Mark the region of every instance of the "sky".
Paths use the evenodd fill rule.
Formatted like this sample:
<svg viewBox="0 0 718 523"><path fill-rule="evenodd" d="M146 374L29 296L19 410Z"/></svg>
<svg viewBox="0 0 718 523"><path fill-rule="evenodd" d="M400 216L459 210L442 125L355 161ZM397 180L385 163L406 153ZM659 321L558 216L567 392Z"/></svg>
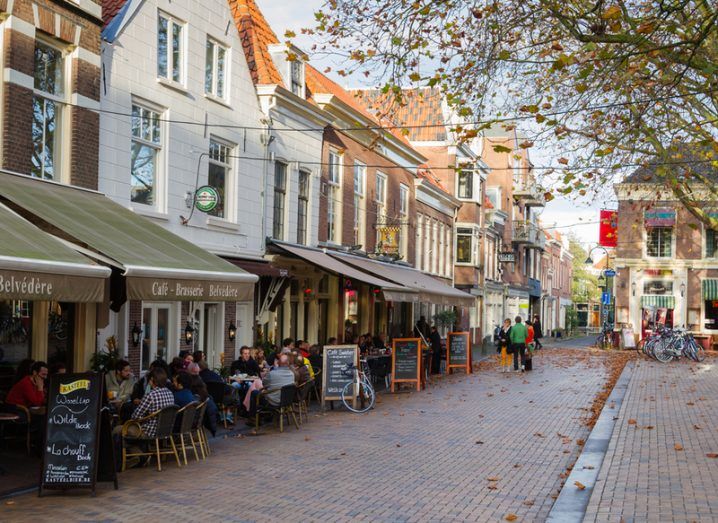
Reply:
<svg viewBox="0 0 718 523"><path fill-rule="evenodd" d="M585 245L596 244L598 240L599 212L600 208L615 208L615 203L599 201L591 202L578 202L569 199L557 197L546 205L541 214L541 221L548 230L556 230L564 234L571 232ZM256 0L259 6L276 34L282 39L286 30L293 30L298 36L294 41L302 50L309 53L312 43L308 38L300 34L302 27L312 27L314 20L313 13L323 5L324 0L294 0L278 2L274 0ZM535 165L556 164L551 160L561 156L560 152L553 154L549 150L532 151L532 158ZM316 57L310 61L322 71L328 65L333 65L330 58ZM347 79L336 76L331 72L327 75L345 87L357 87L361 84L347 85Z"/></svg>

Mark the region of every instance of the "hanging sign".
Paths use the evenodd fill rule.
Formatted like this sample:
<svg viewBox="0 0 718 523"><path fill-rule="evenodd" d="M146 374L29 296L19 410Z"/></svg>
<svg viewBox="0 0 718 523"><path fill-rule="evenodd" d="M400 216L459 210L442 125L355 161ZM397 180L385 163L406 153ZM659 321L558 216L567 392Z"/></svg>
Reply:
<svg viewBox="0 0 718 523"><path fill-rule="evenodd" d="M202 212L209 212L215 209L219 203L220 199L220 196L217 190L211 186L202 186L195 192L195 207Z"/></svg>
<svg viewBox="0 0 718 523"><path fill-rule="evenodd" d="M516 257L515 252L499 252L498 255L498 259L499 263L515 263L516 261Z"/></svg>
<svg viewBox="0 0 718 523"><path fill-rule="evenodd" d="M377 228L378 233L377 250L379 253L389 255L398 255L400 248L400 236L401 228L397 226L382 226Z"/></svg>
<svg viewBox="0 0 718 523"><path fill-rule="evenodd" d="M599 245L606 247L617 247L617 211L609 210L601 210L600 213L599 238Z"/></svg>

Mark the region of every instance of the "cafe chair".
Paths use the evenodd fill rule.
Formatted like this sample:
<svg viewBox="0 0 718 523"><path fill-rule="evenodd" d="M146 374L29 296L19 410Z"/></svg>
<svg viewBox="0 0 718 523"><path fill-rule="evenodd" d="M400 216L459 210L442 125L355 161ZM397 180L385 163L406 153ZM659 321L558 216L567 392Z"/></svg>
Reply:
<svg viewBox="0 0 718 523"><path fill-rule="evenodd" d="M280 389L280 402L278 406L271 405L262 403L262 399L268 394L276 391L276 389L270 390L262 390L256 397L255 429L258 433L260 416L264 414L271 414L275 417L278 417L280 432L283 432L283 426L284 418L287 417L287 424L290 420L291 415L295 426L299 431L299 426L293 406L294 401L297 389L296 385L291 384L285 386Z"/></svg>
<svg viewBox="0 0 718 523"><path fill-rule="evenodd" d="M228 413L233 413L233 419L236 420L237 416L237 408L236 404L234 405L225 404L226 394L226 387L224 383L218 382L210 382L206 384L208 393L212 398L215 403L222 414L223 421L225 430L229 427L227 421Z"/></svg>
<svg viewBox="0 0 718 523"><path fill-rule="evenodd" d="M206 401L199 403L196 409L195 418L192 428L192 437L196 437L202 459L205 459L210 454L210 450L204 427L204 421L208 400L204 400Z"/></svg>
<svg viewBox="0 0 718 523"><path fill-rule="evenodd" d="M127 458L145 456L150 458L157 457L157 469L161 472L161 455L174 455L178 466L181 467L179 455L172 436L179 407L174 405L165 407L141 419L128 421L123 424L121 433L122 439L122 464L121 471L125 471ZM155 436L148 436L142 432L141 424L153 418L157 418L157 427ZM147 443L149 451L128 452L127 442ZM161 443L169 443L171 448L161 449Z"/></svg>
<svg viewBox="0 0 718 523"><path fill-rule="evenodd" d="M309 393L314 389L315 383L312 378L297 388L297 392L294 405L299 416L299 423L303 424L303 415L308 420Z"/></svg>
<svg viewBox="0 0 718 523"><path fill-rule="evenodd" d="M31 415L29 410L27 407L20 405L13 405L0 402L0 412L13 414L17 414L17 418L9 419L8 424L14 434L11 437L15 439L21 439L25 441L26 450L29 456L31 453ZM4 439L11 439L5 433L4 435Z"/></svg>
<svg viewBox="0 0 718 523"><path fill-rule="evenodd" d="M321 369L315 369L314 378L310 381L312 381L312 386L308 394L308 401L312 401L311 400L313 394L315 401L319 402L321 399L321 387L322 379L321 375L322 371Z"/></svg>
<svg viewBox="0 0 718 523"><path fill-rule="evenodd" d="M192 448L196 461L200 461L193 436L193 431L197 416L197 409L199 402L195 401L186 405L179 410L177 414L177 422L176 420L177 429L173 435L174 438L179 438L179 443L185 465L188 465L187 454L187 450ZM186 436L189 441L184 441Z"/></svg>

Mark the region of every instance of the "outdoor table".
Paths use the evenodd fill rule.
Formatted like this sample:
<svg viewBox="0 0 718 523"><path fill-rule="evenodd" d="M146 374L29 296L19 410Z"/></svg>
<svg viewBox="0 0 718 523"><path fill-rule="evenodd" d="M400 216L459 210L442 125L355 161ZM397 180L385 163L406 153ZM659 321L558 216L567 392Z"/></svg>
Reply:
<svg viewBox="0 0 718 523"><path fill-rule="evenodd" d="M29 410L31 414L31 415L38 416L42 416L46 415L46 411L47 411L46 407L42 406L37 406L39 407L30 407Z"/></svg>

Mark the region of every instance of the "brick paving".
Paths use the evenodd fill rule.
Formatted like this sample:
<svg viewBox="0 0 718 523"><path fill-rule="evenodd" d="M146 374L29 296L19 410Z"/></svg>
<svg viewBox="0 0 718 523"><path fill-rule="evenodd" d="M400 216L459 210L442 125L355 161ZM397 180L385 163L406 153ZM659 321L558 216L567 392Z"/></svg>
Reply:
<svg viewBox="0 0 718 523"><path fill-rule="evenodd" d="M579 352L555 349L538 354L533 373L502 375L491 364L471 376L455 375L443 379L426 391L381 396L376 410L363 416L337 411L314 415L298 432L294 427L281 434L272 428L260 436L234 437L212 441L213 453L207 461L178 469L170 463L160 474L154 468L134 469L120 475L120 491L102 485L94 499L86 492L76 491L63 496L51 494L40 499L32 493L0 504L0 521L182 521L220 519L230 521L500 521L513 512L520 521L544 521L561 486L561 475L581 451L576 441L587 437L588 429L583 422L594 397L605 381L606 373L595 356L575 356Z"/></svg>
<svg viewBox="0 0 718 523"><path fill-rule="evenodd" d="M685 361L663 364L645 359L638 360L618 416L618 420L593 493L591 497L584 521L598 522L667 521L718 521L718 405L718 359L710 358L701 364ZM716 452L716 458L707 457Z"/></svg>

